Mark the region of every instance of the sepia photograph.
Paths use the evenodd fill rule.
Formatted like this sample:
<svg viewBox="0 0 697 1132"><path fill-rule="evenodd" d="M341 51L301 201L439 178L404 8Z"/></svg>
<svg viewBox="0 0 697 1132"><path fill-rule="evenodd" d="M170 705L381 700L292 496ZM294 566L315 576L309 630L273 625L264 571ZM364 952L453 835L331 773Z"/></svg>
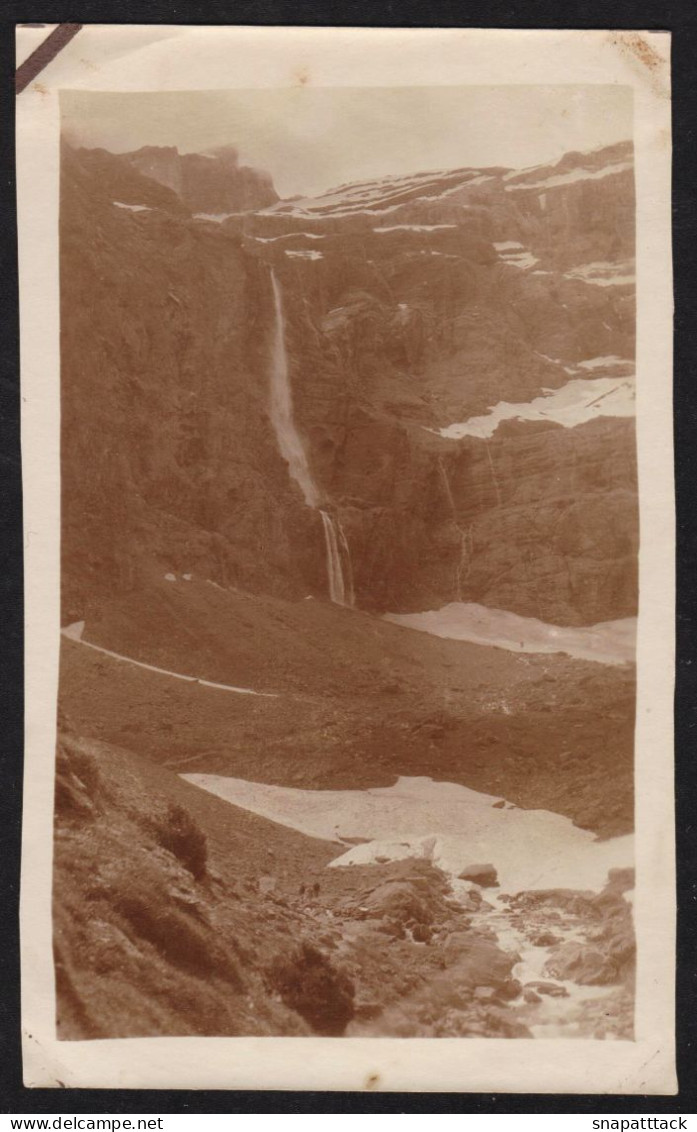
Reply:
<svg viewBox="0 0 697 1132"><path fill-rule="evenodd" d="M534 1042L562 1065L565 1050L636 1041L635 808L640 539L636 409L643 393L637 365L635 91L628 82L320 86L300 65L292 86L257 89L60 89L58 246L60 382L60 655L57 682L51 897L53 1020L58 1046L135 1038L464 1039L464 1045Z"/></svg>
<svg viewBox="0 0 697 1132"><path fill-rule="evenodd" d="M62 95L61 201L62 621L56 811L55 944L59 1034L63 1039L192 1034L631 1038L633 1021L633 751L637 530L634 406L634 189L630 91L625 88L318 90L265 94Z"/></svg>

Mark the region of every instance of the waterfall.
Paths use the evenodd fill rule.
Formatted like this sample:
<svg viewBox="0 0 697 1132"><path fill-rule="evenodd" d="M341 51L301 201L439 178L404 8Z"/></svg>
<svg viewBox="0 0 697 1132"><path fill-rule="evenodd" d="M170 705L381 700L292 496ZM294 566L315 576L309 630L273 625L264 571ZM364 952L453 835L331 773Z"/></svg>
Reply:
<svg viewBox="0 0 697 1132"><path fill-rule="evenodd" d="M347 540L338 516L336 522L342 547L345 555L346 572L345 577L346 599L345 605L353 606L355 603L355 598L351 558Z"/></svg>
<svg viewBox="0 0 697 1132"><path fill-rule="evenodd" d="M300 488L308 507L320 510L324 533L329 594L332 602L343 605L353 605L354 599L349 548L338 517L334 518L325 510L319 508L320 491L312 475L304 445L294 423L292 399L285 335L285 321L281 291L273 269L271 275L275 314L271 364L271 420L281 454L288 464L290 475ZM347 569L345 576L342 561L342 549Z"/></svg>
<svg viewBox="0 0 697 1132"><path fill-rule="evenodd" d="M320 495L311 472L302 440L295 427L285 339L285 323L281 292L273 269L271 275L273 291L275 316L272 349L271 380L271 419L281 454L288 463L290 474L302 491L307 505L313 508L318 506Z"/></svg>
<svg viewBox="0 0 697 1132"><path fill-rule="evenodd" d="M327 569L330 598L332 602L342 605L346 605L346 590L335 524L329 514L325 510L320 510L323 523L327 558Z"/></svg>

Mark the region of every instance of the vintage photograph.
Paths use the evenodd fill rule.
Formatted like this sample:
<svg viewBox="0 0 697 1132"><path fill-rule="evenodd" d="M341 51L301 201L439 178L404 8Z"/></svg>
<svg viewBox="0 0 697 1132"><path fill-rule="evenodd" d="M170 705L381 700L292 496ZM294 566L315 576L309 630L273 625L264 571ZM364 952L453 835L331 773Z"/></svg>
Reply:
<svg viewBox="0 0 697 1132"><path fill-rule="evenodd" d="M635 205L631 89L620 85L315 89L301 81L290 91L60 92L61 643L56 777L53 912L58 1037L66 1040L167 1036L376 1037L630 1040L634 1037L633 816L638 529L635 423Z"/></svg>

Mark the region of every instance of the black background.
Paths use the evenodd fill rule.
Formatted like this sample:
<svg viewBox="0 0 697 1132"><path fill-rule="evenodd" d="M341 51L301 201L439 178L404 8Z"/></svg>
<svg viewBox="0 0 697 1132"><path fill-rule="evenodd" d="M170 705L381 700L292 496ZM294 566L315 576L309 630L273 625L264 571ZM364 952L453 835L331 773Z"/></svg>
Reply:
<svg viewBox="0 0 697 1132"><path fill-rule="evenodd" d="M84 0L78 5L47 1L3 4L0 8L0 107L3 117L0 138L0 518L0 734L3 758L0 797L0 1107L1 1113L154 1113L512 1113L690 1114L696 1112L697 1010L697 848L696 844L697 770L692 739L697 720L697 651L695 639L695 529L697 378L695 371L697 210L696 206L697 6L694 0L679 2L572 0L555 4L541 0L432 0L427 4L405 0L328 3L270 0L140 2ZM154 1090L25 1089L21 1082L18 908L20 854L23 723L22 627L23 623L17 268L14 169L14 27L15 23L237 24L322 26L471 27L667 30L673 33L673 240L675 283L675 435L678 559L676 738L676 788L678 844L678 905L677 1024L679 1092L677 1098L605 1095L327 1093Z"/></svg>

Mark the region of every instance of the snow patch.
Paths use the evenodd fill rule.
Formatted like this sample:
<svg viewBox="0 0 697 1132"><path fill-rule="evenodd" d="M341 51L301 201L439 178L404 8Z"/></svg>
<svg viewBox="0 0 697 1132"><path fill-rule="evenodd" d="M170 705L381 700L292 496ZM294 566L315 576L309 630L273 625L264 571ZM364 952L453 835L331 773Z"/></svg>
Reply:
<svg viewBox="0 0 697 1132"><path fill-rule="evenodd" d="M457 184L436 194L419 196L414 203L429 202L441 200L462 191L470 185L489 178L474 178L474 179ZM468 207L470 206L464 205L461 207Z"/></svg>
<svg viewBox="0 0 697 1132"><path fill-rule="evenodd" d="M422 232L426 232L447 229L455 229L457 225L450 223L444 223L442 224L427 225L415 224L402 224L390 226L382 226L374 227L373 231L377 233L383 233L402 230Z"/></svg>
<svg viewBox="0 0 697 1132"><path fill-rule="evenodd" d="M383 619L407 628L430 633L439 637L498 647L520 653L565 653L574 658L612 665L633 662L635 658L637 618L628 618L580 627L565 627L552 625L530 617L524 617L505 610L492 609L477 603L452 602L437 610L408 614L386 614Z"/></svg>
<svg viewBox="0 0 697 1132"><path fill-rule="evenodd" d="M149 206L129 204L117 201L113 201L112 204L117 207L134 212L150 211L153 209Z"/></svg>
<svg viewBox="0 0 697 1132"><path fill-rule="evenodd" d="M634 285L636 281L634 266L631 261L620 263L612 263L604 261L597 261L572 268L564 274L564 278L581 281L594 286L625 286Z"/></svg>
<svg viewBox="0 0 697 1132"><path fill-rule="evenodd" d="M361 790L307 790L269 785L230 777L198 773L181 775L185 780L240 807L311 837L337 841L365 838L365 843L355 845L331 862L330 867L375 863L380 858L396 859L415 857L428 859L454 879L468 865L479 860L494 863L503 893L560 887L599 890L605 885L609 869L633 864L633 838L629 836L600 841L565 817L543 810L523 810L517 807L495 808L494 803L503 799L448 782L435 782L427 777L399 777L392 787Z"/></svg>
<svg viewBox="0 0 697 1132"><path fill-rule="evenodd" d="M540 261L529 252L525 252L518 255L508 255L500 257L504 262L520 269L526 270L535 266Z"/></svg>
<svg viewBox="0 0 697 1132"><path fill-rule="evenodd" d="M83 620L72 623L61 630L62 634L69 639L80 641L85 627L85 621Z"/></svg>
<svg viewBox="0 0 697 1132"><path fill-rule="evenodd" d="M585 168L578 168L565 173L554 175L542 181L505 185L505 191L530 190L548 189L578 182L603 179L609 176L632 170L633 166L631 162L624 162L606 166L598 170L589 170Z"/></svg>
<svg viewBox="0 0 697 1132"><path fill-rule="evenodd" d="M512 241L503 241L501 242L494 242L493 246L499 253L499 258L506 263L525 270L535 266L540 260L520 243Z"/></svg>
<svg viewBox="0 0 697 1132"><path fill-rule="evenodd" d="M585 360L578 363L579 368L591 370L617 366L626 366L634 364L630 360L621 358L615 354L608 356L601 356Z"/></svg>
<svg viewBox="0 0 697 1132"><path fill-rule="evenodd" d="M229 212L212 214L203 212L199 212L192 214L194 219L200 219L217 223L221 223L230 217L242 215L240 212Z"/></svg>
<svg viewBox="0 0 697 1132"><path fill-rule="evenodd" d="M286 250L285 255L291 258L299 258L313 260L320 260L324 258L323 253L313 250Z"/></svg>
<svg viewBox="0 0 697 1132"><path fill-rule="evenodd" d="M460 439L469 436L485 439L492 437L502 420L551 421L567 428L575 427L599 416L632 417L635 413L635 384L633 376L618 378L574 378L559 389L545 392L529 403L500 402L485 414L432 431L448 439ZM606 363L606 359L593 359L599 364L616 364L621 361ZM587 363L579 363L587 369L595 368Z"/></svg>
<svg viewBox="0 0 697 1132"><path fill-rule="evenodd" d="M494 179L492 175L483 175L477 170L458 170L396 176L338 186L319 195L294 201L280 202L262 211L266 215L281 215L319 219L353 215L378 215L423 202L439 200L478 184Z"/></svg>
<svg viewBox="0 0 697 1132"><path fill-rule="evenodd" d="M271 237L263 237L257 236L253 237L256 241L265 243L274 242L280 240L291 239L297 237L312 239L322 239L327 238L324 236L326 235L308 232L296 232L295 231Z"/></svg>

